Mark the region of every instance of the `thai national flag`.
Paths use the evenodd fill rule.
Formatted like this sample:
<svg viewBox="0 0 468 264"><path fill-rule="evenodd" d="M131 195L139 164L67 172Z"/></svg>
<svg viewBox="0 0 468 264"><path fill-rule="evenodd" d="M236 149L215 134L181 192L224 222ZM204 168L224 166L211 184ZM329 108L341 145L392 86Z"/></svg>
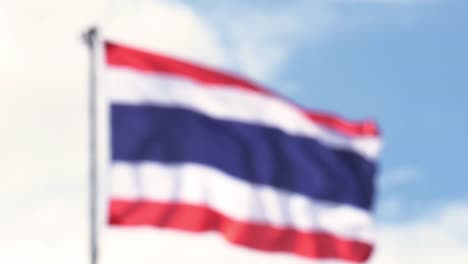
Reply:
<svg viewBox="0 0 468 264"><path fill-rule="evenodd" d="M376 125L371 122L350 122L339 117L307 110L272 92L240 78L173 58L108 42L105 46L107 68L106 73L111 99L111 170L112 184L110 198L109 221L111 225L137 226L141 225L195 232L215 231L233 244L264 251L290 253L313 259L331 259L358 262L366 262L372 250L374 239L371 209L374 195L374 179L380 142Z"/></svg>

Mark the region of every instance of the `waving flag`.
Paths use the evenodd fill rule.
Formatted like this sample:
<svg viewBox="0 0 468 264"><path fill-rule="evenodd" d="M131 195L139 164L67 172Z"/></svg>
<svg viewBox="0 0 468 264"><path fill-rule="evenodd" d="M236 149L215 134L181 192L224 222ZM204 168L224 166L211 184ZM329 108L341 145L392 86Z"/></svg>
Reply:
<svg viewBox="0 0 468 264"><path fill-rule="evenodd" d="M112 182L109 215L110 225L137 226L141 225L195 232L216 231L231 243L258 250L290 253L314 259L331 259L364 262L372 251L374 238L371 211L374 192L374 178L380 141L375 123L369 122L351 122L335 116L306 110L272 92L240 78L159 54L151 53L108 42L105 44L107 68L106 73L110 92L112 152L111 174Z"/></svg>

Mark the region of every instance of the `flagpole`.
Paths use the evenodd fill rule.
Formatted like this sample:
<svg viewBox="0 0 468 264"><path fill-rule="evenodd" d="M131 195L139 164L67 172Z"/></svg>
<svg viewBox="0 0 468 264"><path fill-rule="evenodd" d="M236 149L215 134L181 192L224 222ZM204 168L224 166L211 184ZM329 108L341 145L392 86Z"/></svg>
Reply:
<svg viewBox="0 0 468 264"><path fill-rule="evenodd" d="M83 35L83 40L88 47L89 55L89 70L88 74L89 90L88 101L89 107L88 111L89 123L89 197L89 215L90 261L91 264L97 264L98 254L98 233L97 210L98 181L97 176L97 119L96 115L97 113L96 109L97 93L96 70L96 47L98 31L97 27L90 27Z"/></svg>

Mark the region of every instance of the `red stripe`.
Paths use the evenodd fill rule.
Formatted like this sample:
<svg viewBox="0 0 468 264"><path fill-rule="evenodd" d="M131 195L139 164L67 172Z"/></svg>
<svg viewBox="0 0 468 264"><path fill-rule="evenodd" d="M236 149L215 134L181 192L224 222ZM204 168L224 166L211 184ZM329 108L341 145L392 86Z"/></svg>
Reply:
<svg viewBox="0 0 468 264"><path fill-rule="evenodd" d="M153 52L149 53L144 51L123 46L108 42L106 42L107 60L107 64L115 66L121 66L128 67L147 72L156 72L160 73L181 75L199 82L209 84L214 84L231 85L242 89L249 90L265 94L269 94L270 92L259 87L258 87L250 82L237 77L203 67L159 54Z"/></svg>
<svg viewBox="0 0 468 264"><path fill-rule="evenodd" d="M247 91L259 93L278 98L282 100L287 101L299 108L309 120L347 135L354 136L375 136L379 134L377 126L374 122L370 121L357 122L349 121L335 115L316 112L305 109L292 103L288 100L270 90L262 88L252 82L233 75L210 69L174 58L151 52L151 53L141 50L124 46L110 42L105 43L107 65L126 67L146 72L180 75L205 84L212 84L225 85L233 89L241 89Z"/></svg>
<svg viewBox="0 0 468 264"><path fill-rule="evenodd" d="M112 199L110 205L109 224L114 225L137 226L144 225L171 228L194 232L217 231L229 242L255 249L274 252L288 252L315 259L340 259L349 261L362 262L367 260L372 250L372 245L366 243L344 239L326 233L297 231L289 228L282 228L233 220L211 209L206 207L175 203L162 203L151 201L130 201L118 199Z"/></svg>

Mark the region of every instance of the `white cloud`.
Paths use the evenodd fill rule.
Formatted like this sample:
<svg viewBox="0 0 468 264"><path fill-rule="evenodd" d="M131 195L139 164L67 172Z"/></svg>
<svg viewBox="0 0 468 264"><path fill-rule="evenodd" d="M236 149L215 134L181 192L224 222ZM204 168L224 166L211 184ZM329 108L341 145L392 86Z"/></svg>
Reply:
<svg viewBox="0 0 468 264"><path fill-rule="evenodd" d="M5 220L16 218L16 212L33 208L44 196L48 196L62 186L72 186L83 187L85 168L85 135L86 71L86 54L79 40L80 31L93 21L99 11L99 3L95 4L90 1L77 4L51 0L22 2L2 1L0 8L0 26L5 28L0 46L0 87L1 91L0 102L0 114L2 135L0 142L3 150L0 155L4 180L0 188L0 207L15 212L3 216ZM1 225L1 231L12 227Z"/></svg>
<svg viewBox="0 0 468 264"><path fill-rule="evenodd" d="M124 43L167 54L180 57L201 63L219 67L225 68L228 63L225 57L226 52L219 42L217 33L213 27L205 21L202 17L187 6L175 1L140 1L135 4L131 1L122 1L117 3L111 3L112 7L118 10L126 8L126 12L117 12L108 14L103 27L105 36Z"/></svg>
<svg viewBox="0 0 468 264"><path fill-rule="evenodd" d="M11 219L4 219L2 214L2 222L0 244L0 263L14 264L43 263L68 263L75 264L87 262L88 243L87 238L88 231L86 227L87 210L85 202L85 193L81 190L83 186L82 184L78 190L72 191L65 189L57 191L51 191L49 195L43 193L40 197L32 197L28 204L22 204L22 210L15 213Z"/></svg>
<svg viewBox="0 0 468 264"><path fill-rule="evenodd" d="M318 41L330 32L336 21L336 15L331 5L316 1L299 1L286 6L281 5L260 10L241 6L236 8L235 13L230 9L216 14L214 20L221 34L227 42L231 49L230 58L236 69L262 82L270 81L302 40L306 39L311 43Z"/></svg>
<svg viewBox="0 0 468 264"><path fill-rule="evenodd" d="M468 263L468 202L454 202L431 214L412 222L392 225L385 225L380 227L378 248L372 262L378 264L393 264L397 263L402 264L422 263L427 264L452 263Z"/></svg>

